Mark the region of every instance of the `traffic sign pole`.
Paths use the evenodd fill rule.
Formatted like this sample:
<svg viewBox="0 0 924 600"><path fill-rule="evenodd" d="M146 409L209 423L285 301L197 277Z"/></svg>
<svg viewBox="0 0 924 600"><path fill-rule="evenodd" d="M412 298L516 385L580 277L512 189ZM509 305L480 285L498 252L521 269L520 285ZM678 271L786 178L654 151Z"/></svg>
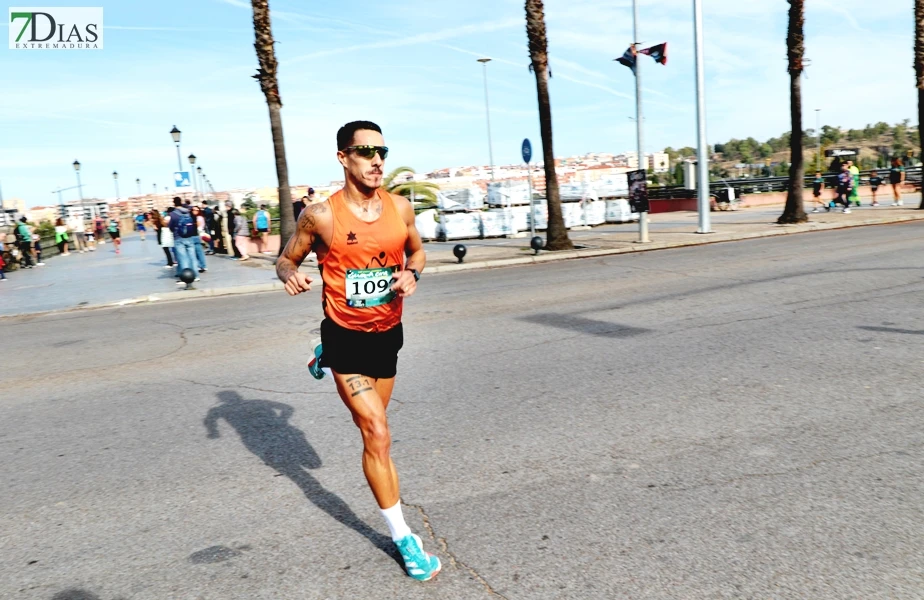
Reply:
<svg viewBox="0 0 924 600"><path fill-rule="evenodd" d="M528 183L530 214L530 221L531 237L535 237L536 233L535 220L535 212L531 174L531 168L530 164L532 153L531 143L529 139L524 139L521 148L522 156L527 168Z"/></svg>

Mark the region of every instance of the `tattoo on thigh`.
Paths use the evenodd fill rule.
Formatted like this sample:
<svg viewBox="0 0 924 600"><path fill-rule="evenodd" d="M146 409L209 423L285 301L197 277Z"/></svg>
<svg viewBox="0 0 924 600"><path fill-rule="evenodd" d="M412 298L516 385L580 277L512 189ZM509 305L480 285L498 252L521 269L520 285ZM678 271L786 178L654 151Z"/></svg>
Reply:
<svg viewBox="0 0 924 600"><path fill-rule="evenodd" d="M355 376L345 380L351 392L351 397L355 397L368 391L372 391L374 388L371 383L369 378L364 376Z"/></svg>

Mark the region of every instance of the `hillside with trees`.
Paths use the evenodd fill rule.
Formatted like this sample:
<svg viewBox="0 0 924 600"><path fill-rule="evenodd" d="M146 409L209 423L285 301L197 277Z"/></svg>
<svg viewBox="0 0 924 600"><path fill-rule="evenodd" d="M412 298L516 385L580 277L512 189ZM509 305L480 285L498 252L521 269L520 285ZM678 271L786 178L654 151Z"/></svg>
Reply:
<svg viewBox="0 0 924 600"><path fill-rule="evenodd" d="M824 157L825 151L835 148L859 149L859 167L864 170L887 167L892 156L906 157L909 151L917 164L920 160L921 149L918 143L917 127L910 126L908 119L894 126L884 122L869 125L861 129L848 129L826 125L818 132L813 129L806 129L803 136L803 155L807 172L814 171L819 166L826 172L832 160ZM749 177L787 176L791 159L790 152L791 133L787 132L762 142L752 137L744 139L732 139L724 143L717 143L710 150L710 173L713 179ZM695 158L697 149L690 147L676 149L669 147L663 150L670 156L671 172L655 177L657 183L664 185L682 184L683 179L679 163L688 158ZM821 160L817 154L818 134L821 142Z"/></svg>

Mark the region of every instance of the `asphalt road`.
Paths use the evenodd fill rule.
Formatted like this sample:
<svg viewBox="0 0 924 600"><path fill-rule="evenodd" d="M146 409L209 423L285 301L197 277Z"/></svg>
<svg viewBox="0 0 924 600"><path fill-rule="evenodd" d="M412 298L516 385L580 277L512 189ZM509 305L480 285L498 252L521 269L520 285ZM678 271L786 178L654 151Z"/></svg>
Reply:
<svg viewBox="0 0 924 600"><path fill-rule="evenodd" d="M303 363L321 312L316 292L294 299L278 293L4 320L0 332L3 375L0 438L0 598L14 600L426 598L917 599L924 597L924 411L920 386L924 357L924 223L836 231L516 268L427 276L406 310L406 342L390 417L408 522L446 565L436 581L422 584L406 578L388 547L387 532L361 474L359 436L329 381L310 380Z"/></svg>

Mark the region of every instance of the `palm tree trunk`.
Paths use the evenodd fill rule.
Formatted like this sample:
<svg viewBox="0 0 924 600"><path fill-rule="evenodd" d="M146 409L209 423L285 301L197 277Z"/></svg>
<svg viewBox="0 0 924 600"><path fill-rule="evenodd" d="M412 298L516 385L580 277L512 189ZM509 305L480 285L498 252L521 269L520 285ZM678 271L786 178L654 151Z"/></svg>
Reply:
<svg viewBox="0 0 924 600"><path fill-rule="evenodd" d="M548 211L548 224L546 246L546 250L569 250L574 248L568 234L563 219L553 149L552 122L548 83L549 75L546 30L544 19L544 9L542 0L526 0L525 6L531 65L536 78L538 103L545 175L546 179L546 192Z"/></svg>
<svg viewBox="0 0 924 600"><path fill-rule="evenodd" d="M259 81L268 106L278 183L280 223L280 253L295 230L294 214L291 208L292 202L289 184L281 114L282 105L278 85L276 61L268 0L252 0L255 46L259 67L257 74L252 76Z"/></svg>
<svg viewBox="0 0 924 600"><path fill-rule="evenodd" d="M804 210L803 192L804 188L804 167L801 88L801 76L803 69L804 41L804 0L789 0L790 5L789 16L789 28L787 41L790 81L791 123L791 164L790 168L787 199L783 214L778 219L778 224L786 224L806 222L808 218Z"/></svg>
<svg viewBox="0 0 924 600"><path fill-rule="evenodd" d="M918 124L919 142L922 149L922 154L924 154L924 121L924 0L915 0L915 59L916 85L918 92ZM922 198L918 209L924 209L924 182L922 182Z"/></svg>

